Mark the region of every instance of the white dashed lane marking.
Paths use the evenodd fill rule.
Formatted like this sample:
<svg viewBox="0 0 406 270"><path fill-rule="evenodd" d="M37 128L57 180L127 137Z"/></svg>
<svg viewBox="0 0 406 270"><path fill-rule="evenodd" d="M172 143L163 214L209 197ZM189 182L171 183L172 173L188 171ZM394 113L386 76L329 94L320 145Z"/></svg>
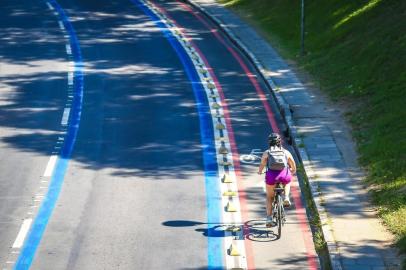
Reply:
<svg viewBox="0 0 406 270"><path fill-rule="evenodd" d="M66 44L66 51L68 55L71 55L72 54L72 50L70 45L68 44Z"/></svg>
<svg viewBox="0 0 406 270"><path fill-rule="evenodd" d="M57 156L56 155L52 155L49 160L47 166L43 175L43 176L48 177L52 176L53 171L57 160Z"/></svg>
<svg viewBox="0 0 406 270"><path fill-rule="evenodd" d="M25 219L16 238L14 243L13 244L12 248L21 248L24 242L26 236L28 232L32 222L32 219Z"/></svg>
<svg viewBox="0 0 406 270"><path fill-rule="evenodd" d="M70 108L65 108L63 114L62 121L61 119L61 124L62 126L66 126L68 123L70 111Z"/></svg>
<svg viewBox="0 0 406 270"><path fill-rule="evenodd" d="M73 85L73 74L74 73L70 72L68 74L68 85Z"/></svg>
<svg viewBox="0 0 406 270"><path fill-rule="evenodd" d="M46 5L47 3L47 5L50 10L54 10L54 9L51 4L47 2Z"/></svg>
<svg viewBox="0 0 406 270"><path fill-rule="evenodd" d="M58 21L59 28L62 30L65 30L64 26L62 22L63 21Z"/></svg>

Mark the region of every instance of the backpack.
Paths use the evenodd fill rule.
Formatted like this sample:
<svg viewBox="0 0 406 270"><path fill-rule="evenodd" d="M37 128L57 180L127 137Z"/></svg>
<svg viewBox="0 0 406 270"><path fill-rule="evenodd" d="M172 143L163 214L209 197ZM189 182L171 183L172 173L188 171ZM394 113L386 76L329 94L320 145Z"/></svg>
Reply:
<svg viewBox="0 0 406 270"><path fill-rule="evenodd" d="M287 157L283 148L281 147L272 147L268 150L267 151L268 155L267 168L271 170L282 170L288 167Z"/></svg>

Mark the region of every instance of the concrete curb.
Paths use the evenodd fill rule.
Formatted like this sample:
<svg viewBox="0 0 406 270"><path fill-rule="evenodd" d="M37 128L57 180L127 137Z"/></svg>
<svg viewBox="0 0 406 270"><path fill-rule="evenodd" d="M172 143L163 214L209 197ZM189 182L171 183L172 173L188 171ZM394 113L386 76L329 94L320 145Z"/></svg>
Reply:
<svg viewBox="0 0 406 270"><path fill-rule="evenodd" d="M341 258L338 246L334 238L332 229L329 223L328 217L325 209L322 205L322 201L321 194L318 190L318 186L311 176L315 174L310 165L310 160L305 149L300 147L303 142L298 133L293 121L292 113L290 109L290 105L286 102L282 94L278 91L278 87L273 80L271 76L267 76L265 67L262 64L257 58L243 43L224 23L198 4L191 0L185 0L203 13L222 29L230 39L252 62L259 73L267 83L270 89L272 94L275 98L278 107L287 127L287 132L291 138L296 153L303 165L306 176L308 180L312 195L312 199L317 209L321 221L323 236L327 244L328 251L331 264L333 270L342 270L340 259Z"/></svg>

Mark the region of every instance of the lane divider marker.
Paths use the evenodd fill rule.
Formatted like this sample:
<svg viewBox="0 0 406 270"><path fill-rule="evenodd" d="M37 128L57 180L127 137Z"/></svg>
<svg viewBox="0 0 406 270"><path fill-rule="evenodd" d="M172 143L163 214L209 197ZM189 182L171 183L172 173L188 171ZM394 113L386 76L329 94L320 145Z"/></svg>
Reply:
<svg viewBox="0 0 406 270"><path fill-rule="evenodd" d="M235 197L237 194L237 192L235 191L230 190L223 192L223 196L231 197Z"/></svg>
<svg viewBox="0 0 406 270"><path fill-rule="evenodd" d="M241 255L237 247L234 243L232 243L229 248L229 255L232 256L241 256Z"/></svg>
<svg viewBox="0 0 406 270"><path fill-rule="evenodd" d="M228 174L224 174L222 178L222 182L225 183L232 183L233 181L229 175Z"/></svg>
<svg viewBox="0 0 406 270"><path fill-rule="evenodd" d="M237 208L236 207L233 203L232 200L229 200L226 207L226 211L229 212L237 212Z"/></svg>
<svg viewBox="0 0 406 270"><path fill-rule="evenodd" d="M228 137L228 132L225 123L222 101L217 88L200 51L197 47L186 35L181 27L176 26L176 24L166 13L162 8L157 8L151 4L146 5L153 6L152 9L156 11L156 15L161 18L161 21L171 21L171 24L175 25L171 30L173 34L183 46L186 51L193 62L200 78L200 82L204 87L208 101L213 98L213 102L209 102L212 122L215 127L214 136L220 139L215 144L217 155L217 162L220 166L218 169L219 175L225 175L220 179L221 187L221 194L230 190L235 190L236 198L224 196L221 196L222 205L224 206L222 213L223 219L223 223L241 226L242 222L241 213L241 209L238 197L238 186L235 180L236 176L234 169L234 160L232 155L228 155L231 151L230 141ZM227 269L247 269L247 262L245 252L244 236L242 230L236 236L231 232L225 230L224 249L226 255L226 265ZM233 252L233 256L230 255L229 248L234 243L234 251L238 250L238 257L237 252ZM165 13L165 17L161 15Z"/></svg>

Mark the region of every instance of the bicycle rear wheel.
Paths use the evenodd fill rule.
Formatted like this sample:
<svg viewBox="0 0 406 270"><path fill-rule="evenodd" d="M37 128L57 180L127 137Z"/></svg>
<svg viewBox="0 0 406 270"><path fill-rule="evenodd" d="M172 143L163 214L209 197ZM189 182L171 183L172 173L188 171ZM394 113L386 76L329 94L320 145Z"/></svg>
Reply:
<svg viewBox="0 0 406 270"><path fill-rule="evenodd" d="M278 239L280 239L282 234L283 217L283 208L282 210L283 204L281 196L278 196L277 205L277 217L278 235Z"/></svg>

